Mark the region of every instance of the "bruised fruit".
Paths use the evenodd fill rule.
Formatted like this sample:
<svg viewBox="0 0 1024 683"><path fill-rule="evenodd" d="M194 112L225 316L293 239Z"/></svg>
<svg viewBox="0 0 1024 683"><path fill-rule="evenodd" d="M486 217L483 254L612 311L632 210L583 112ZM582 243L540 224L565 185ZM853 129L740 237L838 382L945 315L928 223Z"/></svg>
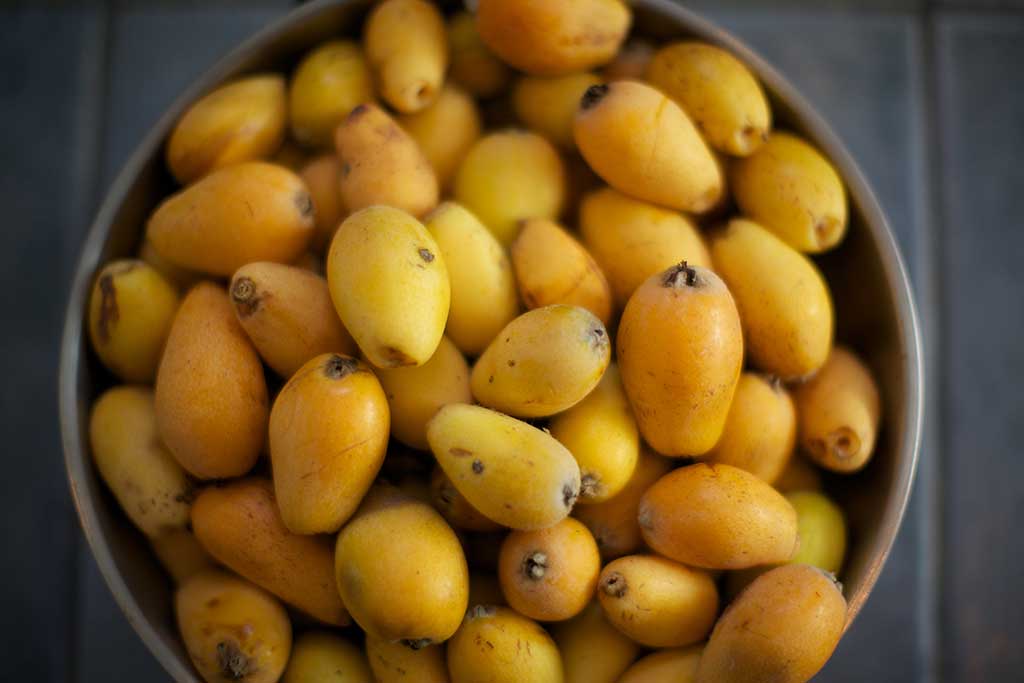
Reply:
<svg viewBox="0 0 1024 683"><path fill-rule="evenodd" d="M329 680L333 683L374 683L373 675L367 663L367 658L359 648L347 640L326 631L311 631L303 634L296 639L293 645L291 657L282 679L282 683L322 683Z"/></svg>
<svg viewBox="0 0 1024 683"><path fill-rule="evenodd" d="M564 679L561 657L555 642L537 623L505 607L477 605L470 608L461 626L447 646L447 661L452 683L522 683L527 680L533 683L562 683Z"/></svg>
<svg viewBox="0 0 1024 683"><path fill-rule="evenodd" d="M367 56L372 66L381 95L395 110L407 113L419 111L430 105L437 97L443 83L448 63L447 36L443 16L434 4L425 0L385 0L376 5L366 21L363 38Z"/></svg>
<svg viewBox="0 0 1024 683"><path fill-rule="evenodd" d="M611 625L606 619L599 602L593 599L582 612L571 620L554 625L552 633L562 657L565 683L615 683L636 657L640 650L639 646Z"/></svg>
<svg viewBox="0 0 1024 683"><path fill-rule="evenodd" d="M333 40L316 47L304 56L296 69L289 88L289 109L291 130L295 140L308 147L322 148L330 146L335 130L355 106L375 99L372 74L360 47L352 41Z"/></svg>
<svg viewBox="0 0 1024 683"><path fill-rule="evenodd" d="M497 523L516 529L540 529L552 526L567 516L579 494L580 486L579 469L571 454L554 438L537 428L508 416L482 407L464 404L450 404L440 409L428 425L427 435L432 451L452 483L472 506Z"/></svg>

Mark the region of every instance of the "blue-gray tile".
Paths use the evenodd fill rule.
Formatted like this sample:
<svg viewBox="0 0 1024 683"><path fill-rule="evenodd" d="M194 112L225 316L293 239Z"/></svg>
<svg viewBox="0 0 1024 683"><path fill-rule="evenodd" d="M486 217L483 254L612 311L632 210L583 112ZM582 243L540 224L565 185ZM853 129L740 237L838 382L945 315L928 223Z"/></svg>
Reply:
<svg viewBox="0 0 1024 683"><path fill-rule="evenodd" d="M943 330L947 348L943 360L943 441L947 444L945 464L945 540L942 582L944 601L944 660L949 682L1019 680L1024 663L1019 635L1024 629L1024 604L1020 583L1024 561L1024 545L1019 522L1024 512L1022 445L1024 441L1024 408L1020 398L1024 364L1024 281L1020 276L1024 242L1020 216L1024 215L1024 172L1019 155L1024 146L1024 95L1018 86L1024 57L1024 18L1019 15L975 18L958 14L938 19L937 48L942 155L941 206L945 213L942 266L946 312Z"/></svg>
<svg viewBox="0 0 1024 683"><path fill-rule="evenodd" d="M853 13L842 11L759 11L709 10L707 14L741 37L786 75L831 123L867 176L888 216L919 289L928 286L924 274L930 263L921 251L929 244L923 218L924 188L919 131L920 108L916 98L922 76L918 26L913 15L894 13ZM868 602L828 665L816 680L832 682L849 681L901 682L922 680L930 654L922 649L924 624L918 619L920 601L932 598L919 590L918 573L923 540L930 537L931 516L922 513L928 494L921 490L914 493L908 514L885 569Z"/></svg>
<svg viewBox="0 0 1024 683"><path fill-rule="evenodd" d="M57 360L66 275L62 258L66 235L81 228L84 197L76 190L86 179L76 154L85 147L84 132L77 126L77 113L96 107L96 96L81 78L98 63L102 15L96 7L84 6L48 11L30 8L0 7L0 156L6 169L0 176L0 204L4 210L3 228L0 232L0 288L3 320L0 338L0 433L4 434L5 474L0 480L4 543L10 557L0 566L0 631L4 655L0 660L0 680L67 681L71 672L75 561L78 533L63 466L56 413Z"/></svg>

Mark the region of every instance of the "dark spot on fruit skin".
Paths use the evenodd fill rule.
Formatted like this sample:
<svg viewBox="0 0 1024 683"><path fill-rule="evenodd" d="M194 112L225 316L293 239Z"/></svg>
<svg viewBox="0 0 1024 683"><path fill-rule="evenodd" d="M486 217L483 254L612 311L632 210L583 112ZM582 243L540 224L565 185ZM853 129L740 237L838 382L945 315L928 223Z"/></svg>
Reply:
<svg viewBox="0 0 1024 683"><path fill-rule="evenodd" d="M516 365L516 361L514 360L509 360L507 363L509 367L515 367Z"/></svg>
<svg viewBox="0 0 1024 683"><path fill-rule="evenodd" d="M256 283L251 278L245 277L239 277L231 284L231 297L241 318L247 318L254 314L260 307L264 299L258 290Z"/></svg>
<svg viewBox="0 0 1024 683"><path fill-rule="evenodd" d="M422 649L432 644L432 639L428 638L423 638L421 639L402 639L400 642L407 647L415 651Z"/></svg>
<svg viewBox="0 0 1024 683"><path fill-rule="evenodd" d="M335 354L330 357L324 364L324 373L328 378L337 380L360 370L359 363L356 359Z"/></svg>
<svg viewBox="0 0 1024 683"><path fill-rule="evenodd" d="M110 338L110 327L119 321L119 309L117 301L117 296L112 273L105 273L99 279L98 284L101 298L97 332L101 342L107 343Z"/></svg>
<svg viewBox="0 0 1024 683"><path fill-rule="evenodd" d="M662 280L663 286L669 288L700 287L702 283L695 269L684 260L668 269L664 272Z"/></svg>
<svg viewBox="0 0 1024 683"><path fill-rule="evenodd" d="M303 217L312 217L314 212L314 207L311 195L305 190L301 190L296 193L294 200L296 206Z"/></svg>
<svg viewBox="0 0 1024 683"><path fill-rule="evenodd" d="M473 455L472 451L464 448L458 447L454 447L449 449L450 454L455 457L468 457Z"/></svg>
<svg viewBox="0 0 1024 683"><path fill-rule="evenodd" d="M490 377L489 375L488 383L490 384L494 382L494 377L492 374Z"/></svg>
<svg viewBox="0 0 1024 683"><path fill-rule="evenodd" d="M589 87L582 96L580 102L580 108L583 110L591 109L603 100L610 90L610 86L606 84L598 84Z"/></svg>
<svg viewBox="0 0 1024 683"><path fill-rule="evenodd" d="M350 174L352 169L351 165L348 161L342 162L341 170L341 174L343 178L347 178Z"/></svg>
<svg viewBox="0 0 1024 683"><path fill-rule="evenodd" d="M370 110L369 104L365 103L361 103L352 109L347 118L347 120L351 122L360 118Z"/></svg>
<svg viewBox="0 0 1024 683"><path fill-rule="evenodd" d="M522 565L522 571L526 578L535 581L542 579L546 572L548 560L547 555L541 551L533 551L524 558Z"/></svg>
<svg viewBox="0 0 1024 683"><path fill-rule="evenodd" d="M233 641L222 641L217 644L217 660L220 671L227 680L241 680L249 674L251 665L250 660L241 649L238 644Z"/></svg>
<svg viewBox="0 0 1024 683"><path fill-rule="evenodd" d="M562 491L563 503L566 508L571 509L575 502L578 496L578 492L572 484L568 483L563 486Z"/></svg>
<svg viewBox="0 0 1024 683"><path fill-rule="evenodd" d="M432 252L425 248L419 248L418 253L422 260L428 263L434 262L435 257Z"/></svg>
<svg viewBox="0 0 1024 683"><path fill-rule="evenodd" d="M484 467L483 463L479 460L474 460L472 464L472 471L476 474L480 474L484 471Z"/></svg>
<svg viewBox="0 0 1024 683"><path fill-rule="evenodd" d="M615 598L620 598L626 595L628 588L625 577L621 573L616 571L608 574L601 582L601 590L606 594Z"/></svg>
<svg viewBox="0 0 1024 683"><path fill-rule="evenodd" d="M388 367L399 367L411 365L415 365L415 360L403 351L394 347L386 346L381 349L382 353L389 362Z"/></svg>

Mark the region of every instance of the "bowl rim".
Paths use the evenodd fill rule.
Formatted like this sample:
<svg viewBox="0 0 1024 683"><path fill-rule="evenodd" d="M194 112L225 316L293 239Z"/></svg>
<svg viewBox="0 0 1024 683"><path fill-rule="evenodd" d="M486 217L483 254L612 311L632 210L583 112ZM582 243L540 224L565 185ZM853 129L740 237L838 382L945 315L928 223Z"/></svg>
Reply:
<svg viewBox="0 0 1024 683"><path fill-rule="evenodd" d="M186 87L139 142L109 188L83 242L71 284L62 333L58 385L59 413L63 450L71 496L86 539L107 586L130 624L163 668L178 682L198 681L193 671L166 647L143 612L119 570L109 544L100 527L94 501L82 499L78 486L91 462L81 435L86 412L80 410L77 382L81 368L86 306L91 284L115 218L141 171L159 150L173 126L188 105L243 67L266 43L329 8L349 4L357 0L316 0L295 8L271 22L232 49ZM748 65L767 90L787 105L813 142L832 160L864 216L864 222L878 251L888 290L894 301L903 370L906 376L905 429L893 446L897 450L896 495L889 497L879 524L892 531L881 535L871 550L872 560L856 593L848 598L847 630L853 622L878 579L898 533L908 503L920 453L923 426L924 368L920 325L908 272L888 221L866 179L841 140L812 105L781 73L737 36L674 0L631 0L634 6L672 17L698 38L726 48Z"/></svg>

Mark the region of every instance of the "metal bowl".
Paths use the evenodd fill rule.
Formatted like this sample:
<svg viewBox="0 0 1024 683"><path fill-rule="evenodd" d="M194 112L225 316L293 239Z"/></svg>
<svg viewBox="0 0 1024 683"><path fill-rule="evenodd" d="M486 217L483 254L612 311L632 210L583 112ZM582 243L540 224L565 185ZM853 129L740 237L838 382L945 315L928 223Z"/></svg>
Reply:
<svg viewBox="0 0 1024 683"><path fill-rule="evenodd" d="M759 77L771 99L778 125L797 131L815 143L834 163L849 189L851 225L842 247L817 260L832 287L837 313L837 338L860 350L879 380L884 404L883 427L873 461L863 472L851 477L826 477L826 487L847 509L852 540L842 577L850 607L847 627L861 609L881 571L898 530L908 500L918 455L922 419L923 377L920 333L907 273L887 221L855 162L828 126L792 85L741 41L671 0L633 0L636 32L660 39L693 37L723 46L741 58ZM88 451L87 421L91 400L113 380L86 348L85 320L89 290L94 274L106 260L134 253L147 214L174 187L163 164L163 144L176 120L191 102L232 77L255 70L288 68L302 52L335 35L357 35L371 0L321 0L298 8L242 44L188 88L145 137L111 187L85 242L71 290L62 343L59 396L63 443L71 492L88 541L111 592L138 634L176 682L200 683L175 630L169 580L155 560L144 538L131 526L97 476Z"/></svg>

